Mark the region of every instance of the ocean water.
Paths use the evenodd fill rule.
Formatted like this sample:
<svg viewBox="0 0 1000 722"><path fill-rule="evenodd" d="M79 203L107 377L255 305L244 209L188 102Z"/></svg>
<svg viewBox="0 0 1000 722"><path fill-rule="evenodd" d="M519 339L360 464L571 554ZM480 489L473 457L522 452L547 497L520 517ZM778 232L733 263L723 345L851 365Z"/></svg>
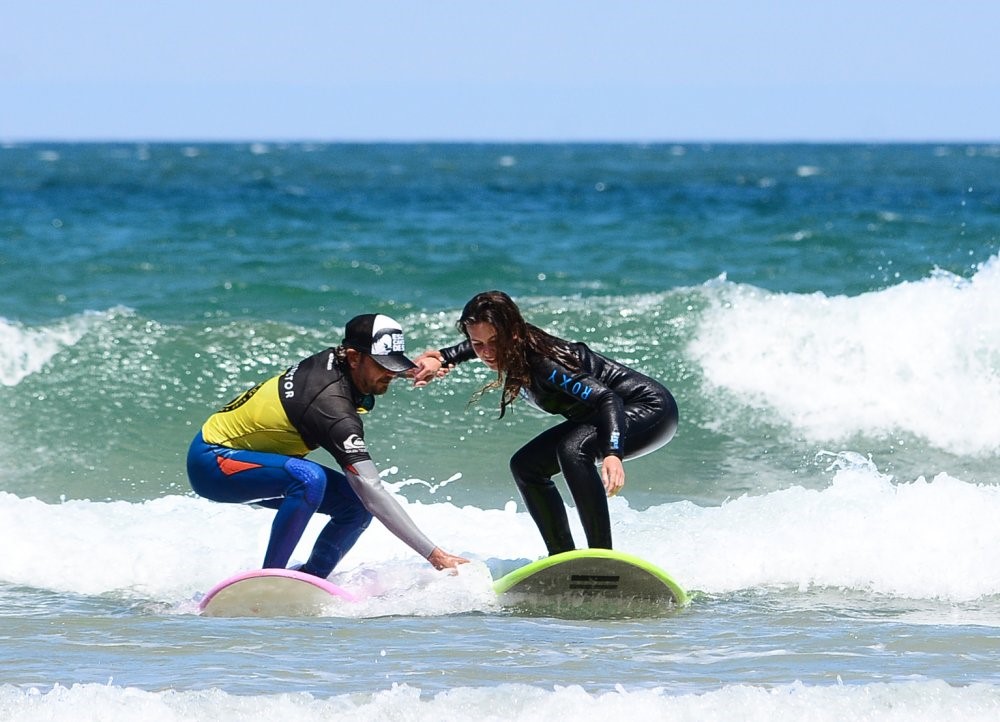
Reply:
<svg viewBox="0 0 1000 722"><path fill-rule="evenodd" d="M514 720L696 717L708 720L995 720L1000 711L1000 147L981 145L348 145L262 144L8 144L0 150L0 719L304 719ZM433 541L474 561L455 576L436 572L375 522L330 578L365 598L313 619L210 619L197 616L197 598L222 577L260 564L273 511L208 502L191 494L183 471L186 446L206 415L244 388L340 338L345 320L361 312L387 312L406 326L410 351L453 343L457 314L470 295L492 287L509 291L537 325L594 347L665 381L681 404L681 430L664 450L627 464L626 489L611 504L616 546L664 567L692 593L691 605L653 619L560 619L512 613L496 604L490 578L545 552L506 472L509 454L553 420L523 407L499 421L495 394L469 405L489 375L473 363L422 390L398 381L366 419L368 442L385 481ZM315 519L295 555L304 560L321 522Z"/></svg>

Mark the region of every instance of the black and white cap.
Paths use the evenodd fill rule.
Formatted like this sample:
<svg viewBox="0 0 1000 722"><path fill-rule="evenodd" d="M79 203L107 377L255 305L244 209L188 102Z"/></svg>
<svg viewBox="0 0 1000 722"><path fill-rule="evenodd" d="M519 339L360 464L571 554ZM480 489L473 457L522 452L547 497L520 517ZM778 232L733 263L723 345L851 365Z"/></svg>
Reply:
<svg viewBox="0 0 1000 722"><path fill-rule="evenodd" d="M387 316L379 314L364 314L351 319L346 325L343 346L357 350L371 355L374 360L387 370L401 373L417 367L405 354L405 345L403 332L399 323Z"/></svg>

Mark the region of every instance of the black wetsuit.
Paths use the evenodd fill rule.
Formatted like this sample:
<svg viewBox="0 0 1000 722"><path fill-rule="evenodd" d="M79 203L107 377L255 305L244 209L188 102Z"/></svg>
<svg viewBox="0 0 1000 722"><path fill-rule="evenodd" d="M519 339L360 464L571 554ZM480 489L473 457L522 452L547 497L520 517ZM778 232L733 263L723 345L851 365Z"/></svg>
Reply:
<svg viewBox="0 0 1000 722"><path fill-rule="evenodd" d="M596 464L610 454L625 459L636 458L664 446L675 433L678 422L678 407L671 393L659 382L593 351L584 343L568 343L578 361L580 370L574 371L550 358L529 352L531 384L521 390L521 397L540 410L566 417L566 421L538 435L515 453L510 462L510 468L528 510L540 530L550 555L575 548L562 498L551 478L561 471L574 499L590 548L612 548L612 541L606 493ZM466 341L440 351L446 364L456 364L476 358L470 342Z"/></svg>

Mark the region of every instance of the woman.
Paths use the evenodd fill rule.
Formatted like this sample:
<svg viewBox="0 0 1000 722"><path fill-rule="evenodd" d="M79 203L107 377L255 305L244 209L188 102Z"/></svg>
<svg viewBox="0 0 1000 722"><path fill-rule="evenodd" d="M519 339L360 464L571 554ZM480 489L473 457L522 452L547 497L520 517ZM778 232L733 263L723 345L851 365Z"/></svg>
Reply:
<svg viewBox="0 0 1000 722"><path fill-rule="evenodd" d="M595 352L582 343L570 343L526 322L514 301L505 292L491 291L476 295L466 304L457 325L466 340L449 348L426 352L417 359L423 370L421 377L446 374L453 366L476 357L497 373L497 379L479 392L475 399L491 388L501 388L500 418L518 397L547 413L561 415L567 420L537 436L513 455L509 466L526 505L551 555L575 549L563 500L551 477L562 471L577 508L590 548L612 548L607 496L617 495L626 481L622 461L644 455L665 445L675 434L679 411L671 393L656 381Z"/></svg>

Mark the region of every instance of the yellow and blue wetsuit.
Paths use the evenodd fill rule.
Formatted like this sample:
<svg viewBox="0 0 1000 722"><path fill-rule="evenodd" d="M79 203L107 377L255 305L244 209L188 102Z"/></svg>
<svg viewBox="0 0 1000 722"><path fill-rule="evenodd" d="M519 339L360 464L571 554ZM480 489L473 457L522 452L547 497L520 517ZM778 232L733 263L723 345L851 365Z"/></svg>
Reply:
<svg viewBox="0 0 1000 722"><path fill-rule="evenodd" d="M331 516L301 570L325 578L368 526L374 514L394 534L426 558L435 546L422 534L382 484L365 442L360 412L374 407L374 397L359 393L332 348L311 356L247 391L210 416L192 442L187 459L188 477L195 493L215 501L233 503L255 503L277 510L263 564L263 568L285 568L314 511ZM309 452L320 447L327 449L341 467L343 473L304 458Z"/></svg>

